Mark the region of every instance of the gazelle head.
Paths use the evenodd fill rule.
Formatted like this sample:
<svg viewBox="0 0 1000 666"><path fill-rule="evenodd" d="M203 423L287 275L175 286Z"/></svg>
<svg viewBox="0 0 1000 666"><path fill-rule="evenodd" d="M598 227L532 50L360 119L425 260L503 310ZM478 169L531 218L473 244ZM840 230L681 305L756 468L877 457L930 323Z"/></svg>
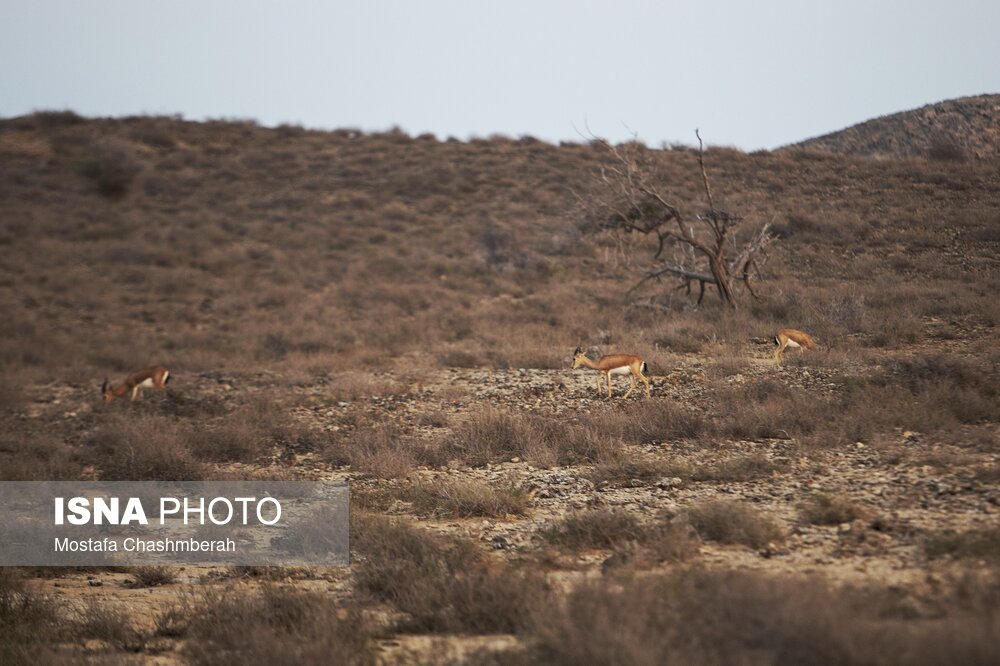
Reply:
<svg viewBox="0 0 1000 666"><path fill-rule="evenodd" d="M574 359L572 369L576 369L582 366L585 359L587 359L585 352L579 347L577 347L574 352Z"/></svg>

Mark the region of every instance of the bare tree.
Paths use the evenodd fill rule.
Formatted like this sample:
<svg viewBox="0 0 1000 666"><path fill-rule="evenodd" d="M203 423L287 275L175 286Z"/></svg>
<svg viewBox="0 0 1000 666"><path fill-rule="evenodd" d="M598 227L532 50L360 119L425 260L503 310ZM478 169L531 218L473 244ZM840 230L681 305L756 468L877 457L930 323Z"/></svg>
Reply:
<svg viewBox="0 0 1000 666"><path fill-rule="evenodd" d="M592 140L608 152L610 159L595 175L596 193L579 198L588 217L601 229L616 233L639 233L655 239L655 248L644 276L628 291L630 298L646 283L671 278L690 295L694 284L698 285L697 304L702 303L707 285L714 285L723 301L734 308L738 305L734 286L741 282L754 298L759 298L751 283L766 259L766 250L775 238L766 223L739 241L739 232L743 218L717 208L704 163L704 150L700 134L696 131L699 144L698 160L708 209L688 218L657 181L649 150L636 140L616 146L603 139ZM633 303L658 308L655 297Z"/></svg>

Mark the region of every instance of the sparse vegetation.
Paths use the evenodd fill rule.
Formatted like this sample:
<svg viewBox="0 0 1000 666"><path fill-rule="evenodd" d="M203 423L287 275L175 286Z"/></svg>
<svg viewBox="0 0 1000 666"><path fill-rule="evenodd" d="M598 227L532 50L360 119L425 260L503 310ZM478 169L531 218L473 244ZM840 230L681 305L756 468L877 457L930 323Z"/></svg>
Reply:
<svg viewBox="0 0 1000 666"><path fill-rule="evenodd" d="M925 550L928 557L933 558L948 556L959 558L975 558L995 561L1000 561L1000 528L992 527L963 531L945 530L932 534L926 539Z"/></svg>
<svg viewBox="0 0 1000 666"><path fill-rule="evenodd" d="M438 481L420 481L406 488L401 497L411 503L415 511L422 514L443 517L502 517L526 514L531 504L531 493L512 480L501 483L489 484L472 481Z"/></svg>
<svg viewBox="0 0 1000 666"><path fill-rule="evenodd" d="M0 121L0 308L11 315L0 318L0 479L348 478L352 487L352 564L342 568L237 567L205 574L157 567L0 570L0 663L178 660L194 663L433 662L441 645L491 645L484 663L994 663L996 659L996 533L984 522L997 503L1000 360L996 350L999 183L996 166L963 143L964 161L943 154L875 162L799 149L752 154L711 147L704 162L721 208L746 212L780 237L760 278L762 299L733 312L715 299L657 288L658 300L623 309L623 290L644 251L640 234L595 235L567 216L581 187L607 157L597 145L493 137L468 141L349 129L330 132L223 121L200 123L153 117L89 120L65 111ZM649 361L653 398L608 399L595 393L592 378L568 369L575 345L638 354ZM704 187L695 150L634 148L644 154L689 220L704 212ZM172 368L169 391L103 406L97 388L153 362ZM806 330L824 346L771 364L771 335L784 326ZM785 571L806 562L817 574L764 576L756 568Z"/></svg>
<svg viewBox="0 0 1000 666"><path fill-rule="evenodd" d="M141 566L135 568L131 571L133 578L126 584L130 587L137 588L143 588L154 587L171 584L176 582L176 573L171 567L165 566Z"/></svg>
<svg viewBox="0 0 1000 666"><path fill-rule="evenodd" d="M754 548L761 548L772 542L782 541L784 535L779 526L748 504L736 501L717 500L706 502L686 508L684 514L691 525L702 538L726 544L739 544Z"/></svg>
<svg viewBox="0 0 1000 666"><path fill-rule="evenodd" d="M799 513L801 520L809 524L822 525L836 525L851 522L865 515L865 511L859 506L847 498L825 493L814 493L799 505Z"/></svg>
<svg viewBox="0 0 1000 666"><path fill-rule="evenodd" d="M446 632L459 631L483 633L512 632L524 628L528 619L524 611L539 605L549 592L543 577L491 562L473 543L457 538L447 538L401 523L363 514L354 516L352 528L353 545L363 560L357 564L356 579L359 591L391 604L409 617L398 628L410 631Z"/></svg>

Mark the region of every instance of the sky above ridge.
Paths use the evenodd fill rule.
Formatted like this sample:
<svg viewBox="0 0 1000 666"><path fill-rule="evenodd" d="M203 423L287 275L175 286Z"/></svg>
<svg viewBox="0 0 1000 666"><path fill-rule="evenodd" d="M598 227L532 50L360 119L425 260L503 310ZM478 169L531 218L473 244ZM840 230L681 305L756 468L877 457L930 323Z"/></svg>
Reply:
<svg viewBox="0 0 1000 666"><path fill-rule="evenodd" d="M397 126L412 134L431 132L441 138L531 135L548 141L577 140L591 134L621 141L634 135L652 145L693 142L696 127L708 143L745 149L772 148L832 131L875 117L958 96L1000 92L1000 3L958 0L947 4L922 0L819 3L761 0L752 3L705 0L595 2L591 1L370 0L366 2L215 0L153 2L142 0L0 0L0 116L11 117L42 109L70 109L87 116L180 115L187 119L226 118L254 119L266 125L289 123L324 129L343 127L382 130Z"/></svg>

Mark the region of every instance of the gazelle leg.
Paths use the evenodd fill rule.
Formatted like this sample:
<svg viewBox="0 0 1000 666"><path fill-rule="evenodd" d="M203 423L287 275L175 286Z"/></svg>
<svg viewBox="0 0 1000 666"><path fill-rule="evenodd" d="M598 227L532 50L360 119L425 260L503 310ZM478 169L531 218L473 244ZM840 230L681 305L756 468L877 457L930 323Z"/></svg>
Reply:
<svg viewBox="0 0 1000 666"><path fill-rule="evenodd" d="M646 390L647 394L647 398L651 397L651 385L649 379L644 376L640 372L639 377L645 385Z"/></svg>
<svg viewBox="0 0 1000 666"><path fill-rule="evenodd" d="M606 372L605 377L608 387L608 397L610 398L612 397L611 374Z"/></svg>
<svg viewBox="0 0 1000 666"><path fill-rule="evenodd" d="M626 400L633 391L637 385L634 376L630 375L629 377L631 381L631 385L627 392L621 397Z"/></svg>
<svg viewBox="0 0 1000 666"><path fill-rule="evenodd" d="M135 401L137 398L139 390L139 386L137 385L132 389L130 401Z"/></svg>
<svg viewBox="0 0 1000 666"><path fill-rule="evenodd" d="M787 345L787 341L783 341L779 346L774 355L775 362L780 364L781 360L781 356L784 350Z"/></svg>
<svg viewBox="0 0 1000 666"><path fill-rule="evenodd" d="M601 377L600 373L598 373L596 377L596 381L597 391L599 395L602 393L602 390L600 381Z"/></svg>

